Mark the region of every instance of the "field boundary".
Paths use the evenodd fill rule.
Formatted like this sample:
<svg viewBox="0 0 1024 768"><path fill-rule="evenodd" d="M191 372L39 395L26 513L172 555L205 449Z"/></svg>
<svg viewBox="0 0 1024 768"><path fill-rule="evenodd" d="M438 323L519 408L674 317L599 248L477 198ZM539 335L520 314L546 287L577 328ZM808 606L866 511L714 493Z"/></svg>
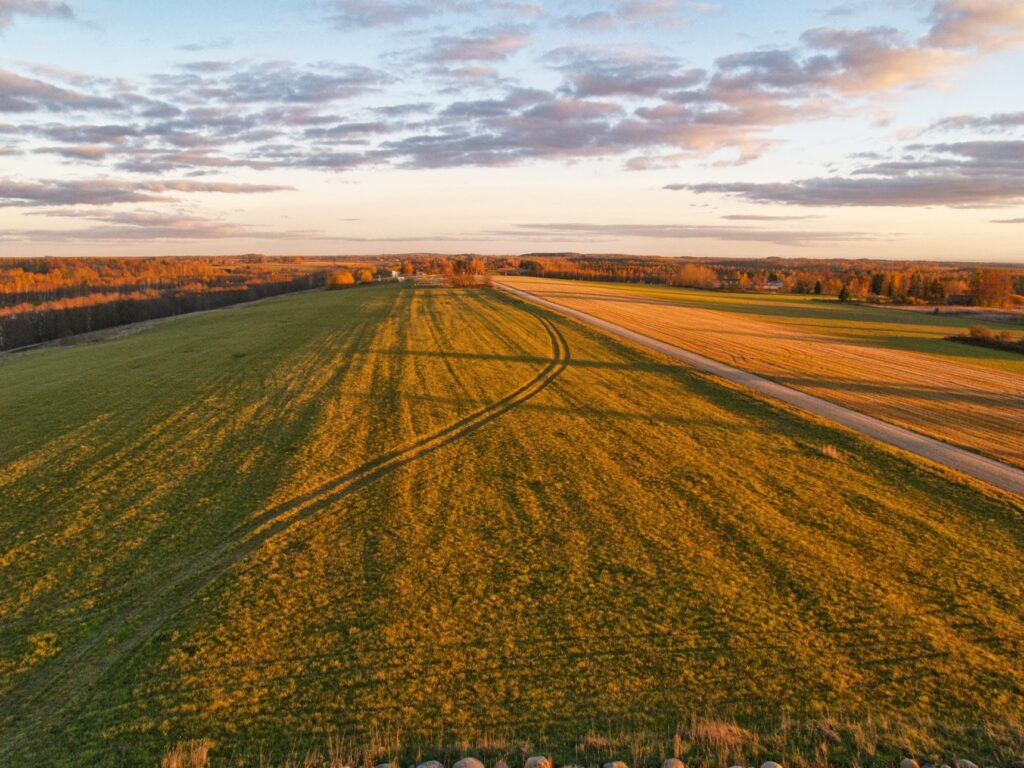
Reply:
<svg viewBox="0 0 1024 768"><path fill-rule="evenodd" d="M5 359L15 359L26 355L51 349L66 348L102 343L126 337L175 320L254 305L288 296L306 294L326 290L320 286L242 301L211 308L179 313L114 325L97 330L73 334L4 350L0 350L0 363Z"/></svg>
<svg viewBox="0 0 1024 768"><path fill-rule="evenodd" d="M862 435L901 449L1020 497L1024 499L1024 470L938 440L773 381L769 379L628 329L611 322L496 281L495 285L500 289L531 303L557 312L610 334L661 353L706 373L713 375L804 411L837 423Z"/></svg>
<svg viewBox="0 0 1024 768"><path fill-rule="evenodd" d="M102 677L130 660L161 628L222 576L269 539L324 510L328 506L385 475L425 455L468 436L542 392L564 372L572 358L567 340L552 321L533 311L525 310L540 322L552 343L549 363L530 380L502 398L434 432L373 459L321 485L317 489L270 508L253 519L237 527L224 542L190 562L186 568L171 569L159 575L161 587L151 593L141 596L131 609L106 621L89 639L20 682L0 700L0 755L10 758L17 756L31 733L53 725L63 711L84 704Z"/></svg>

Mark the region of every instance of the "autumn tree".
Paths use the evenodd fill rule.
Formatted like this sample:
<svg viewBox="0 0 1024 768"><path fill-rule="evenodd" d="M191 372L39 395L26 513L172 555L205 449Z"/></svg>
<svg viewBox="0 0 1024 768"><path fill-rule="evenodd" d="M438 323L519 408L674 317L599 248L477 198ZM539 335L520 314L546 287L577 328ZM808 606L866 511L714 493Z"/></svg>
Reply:
<svg viewBox="0 0 1024 768"><path fill-rule="evenodd" d="M717 272L712 268L696 264L686 264L670 279L670 284L679 286L705 289L717 287L719 283Z"/></svg>
<svg viewBox="0 0 1024 768"><path fill-rule="evenodd" d="M1008 270L995 268L985 268L975 270L970 282L969 292L972 303L977 306L994 307L1004 307L1010 303L1014 286L1012 273Z"/></svg>
<svg viewBox="0 0 1024 768"><path fill-rule="evenodd" d="M326 286L328 289L335 290L351 286L355 284L355 279L350 271L342 269L334 271L328 276Z"/></svg>

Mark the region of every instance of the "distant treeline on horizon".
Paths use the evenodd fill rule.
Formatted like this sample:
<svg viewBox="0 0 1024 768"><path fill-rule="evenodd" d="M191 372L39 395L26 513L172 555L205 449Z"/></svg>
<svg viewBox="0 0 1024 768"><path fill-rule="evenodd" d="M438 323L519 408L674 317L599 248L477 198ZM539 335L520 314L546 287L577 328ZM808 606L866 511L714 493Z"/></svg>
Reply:
<svg viewBox="0 0 1024 768"><path fill-rule="evenodd" d="M707 289L827 295L849 299L898 304L967 304L1001 308L1024 304L1024 267L919 261L908 262L829 259L777 259L723 260L576 254L535 254L503 259L505 266L522 274L554 278L661 284Z"/></svg>
<svg viewBox="0 0 1024 768"><path fill-rule="evenodd" d="M948 263L853 260L776 259L722 260L572 253L501 256L422 254L346 257L275 257L253 254L220 257L102 258L83 257L0 259L0 350L9 350L129 323L216 308L284 293L327 286L337 287L419 275L443 275L453 285L467 284L466 278L487 272L524 274L542 277L661 284L707 289L815 294L889 303L951 303L998 307L1024 305L1024 267Z"/></svg>

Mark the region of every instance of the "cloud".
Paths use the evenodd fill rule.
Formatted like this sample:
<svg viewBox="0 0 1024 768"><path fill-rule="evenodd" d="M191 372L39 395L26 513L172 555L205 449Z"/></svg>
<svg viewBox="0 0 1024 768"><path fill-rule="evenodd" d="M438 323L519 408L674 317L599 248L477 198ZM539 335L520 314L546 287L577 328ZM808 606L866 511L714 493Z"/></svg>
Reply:
<svg viewBox="0 0 1024 768"><path fill-rule="evenodd" d="M182 64L182 74L163 75L156 78L158 95L175 98L186 103L205 104L216 102L227 104L276 104L285 103L320 104L350 99L393 82L393 78L384 72L359 65L338 65L326 63L305 69L287 61L270 61L246 65L233 62L201 61Z"/></svg>
<svg viewBox="0 0 1024 768"><path fill-rule="evenodd" d="M384 0L337 0L333 4L334 11L329 18L338 28L359 27L375 27L401 24L439 12L439 8L430 2L388 2Z"/></svg>
<svg viewBox="0 0 1024 768"><path fill-rule="evenodd" d="M684 5L690 9L703 13L717 8L708 4L691 2L681 3L677 0L617 0L609 10L597 10L563 16L562 23L584 30L607 30L623 25L632 25L657 24L664 26L679 26L687 20L680 6Z"/></svg>
<svg viewBox="0 0 1024 768"><path fill-rule="evenodd" d="M293 190L292 186L241 184L183 181L156 181L134 182L112 179L96 179L92 180L40 180L28 182L0 180L0 207L74 206L83 205L109 205L125 203L171 202L170 193L200 193L251 194Z"/></svg>
<svg viewBox="0 0 1024 768"><path fill-rule="evenodd" d="M478 242L520 240L536 243L568 243L617 241L625 239L676 240L704 239L752 243L767 243L789 247L802 247L825 243L869 241L881 239L876 235L858 232L824 231L774 230L729 226L665 224L629 224L555 223L520 223L507 227L455 234L432 234L392 237L338 236L334 239L349 242Z"/></svg>
<svg viewBox="0 0 1024 768"><path fill-rule="evenodd" d="M722 215L721 218L726 220L745 221L795 221L821 218L820 216L808 215L765 215L743 214Z"/></svg>
<svg viewBox="0 0 1024 768"><path fill-rule="evenodd" d="M439 167L469 165L503 165L546 157L563 158L593 156L625 151L633 140L617 131L622 108L617 103L559 98L539 89L512 89L504 98L453 103L437 119L437 131L384 142L381 147L381 156L406 167Z"/></svg>
<svg viewBox="0 0 1024 768"><path fill-rule="evenodd" d="M58 87L38 79L25 77L0 68L0 112L62 111L96 109L115 109L123 106L122 102L112 98L92 96L78 91Z"/></svg>
<svg viewBox="0 0 1024 768"><path fill-rule="evenodd" d="M325 127L314 127L306 129L303 134L307 137L324 140L348 142L363 139L368 136L383 134L394 129L394 125L383 121L366 121L358 122L352 121L339 123Z"/></svg>
<svg viewBox="0 0 1024 768"><path fill-rule="evenodd" d="M468 0L333 0L328 18L339 29L398 26L414 21L441 14L447 11L468 12L474 10L474 4ZM517 5L523 12L528 5L515 3L501 3L505 10L516 10Z"/></svg>
<svg viewBox="0 0 1024 768"><path fill-rule="evenodd" d="M1024 141L974 141L940 144L907 146L909 154L898 160L881 162L858 168L846 176L811 178L792 182L671 184L665 189L729 195L755 202L810 206L893 206L900 207L933 206L970 207L1013 205L1024 200Z"/></svg>
<svg viewBox="0 0 1024 768"><path fill-rule="evenodd" d="M678 0L619 0L617 11L618 16L626 21L636 23L652 21L675 21L679 19L680 12Z"/></svg>
<svg viewBox="0 0 1024 768"><path fill-rule="evenodd" d="M0 29L10 26L18 15L54 18L61 19L72 19L76 17L68 4L54 0L0 0Z"/></svg>
<svg viewBox="0 0 1024 768"><path fill-rule="evenodd" d="M926 84L945 73L972 63L980 57L1005 47L1024 44L1024 6L1017 0L951 0L934 4L929 17L931 26L924 36L914 40L894 28L881 26L858 29L822 27L807 30L800 36L801 48L759 50L728 55L717 60L711 93L726 104L748 103L767 96L782 99L804 98L821 91L855 96Z"/></svg>
<svg viewBox="0 0 1024 768"><path fill-rule="evenodd" d="M50 147L37 149L36 152L42 154L55 154L69 159L76 160L96 161L104 159L110 152L110 147L106 145L75 145L77 146L59 147Z"/></svg>
<svg viewBox="0 0 1024 768"><path fill-rule="evenodd" d="M739 242L760 242L778 245L802 247L827 242L861 241L879 239L876 235L857 232L800 230L776 230L731 226L672 224L603 224L581 223L526 223L516 225L512 228L487 231L487 235L562 241L573 241L582 238L590 238L616 240L626 238L661 239L708 239Z"/></svg>
<svg viewBox="0 0 1024 768"><path fill-rule="evenodd" d="M674 58L629 51L611 51L588 49L571 46L557 49L546 55L545 59L566 76L567 87L577 98L617 96L649 97L698 86L705 80L706 71L696 68L683 68Z"/></svg>
<svg viewBox="0 0 1024 768"><path fill-rule="evenodd" d="M177 46L178 50L186 52L198 52L226 48L234 44L234 38L225 36L212 40L204 42L194 42Z"/></svg>
<svg viewBox="0 0 1024 768"><path fill-rule="evenodd" d="M1006 48L1024 46L1024 5L1018 0L944 0L935 4L930 16L932 26L925 39L925 43L943 48L971 48L981 51L990 52Z"/></svg>
<svg viewBox="0 0 1024 768"><path fill-rule="evenodd" d="M985 116L969 115L957 115L945 118L932 124L928 130L972 130L990 132L996 132L1013 130L1019 128L1024 128L1024 111L1019 112L999 113Z"/></svg>
<svg viewBox="0 0 1024 768"><path fill-rule="evenodd" d="M500 24L430 37L423 47L398 55L399 65L386 69L355 65L196 58L169 71L130 82L37 68L38 79L0 69L0 111L22 114L20 148L134 173L201 173L230 168L310 168L339 171L370 165L424 168L472 165L491 166L537 161L619 156L632 171L668 167L717 152L713 164L748 162L773 144L777 127L845 114L867 107L874 93L929 83L934 75L1004 47L1017 12L1001 0L938 2L925 20L926 32L915 37L882 26L851 30L821 27L805 32L794 46L741 51L722 56L706 69L689 66L678 58L632 47L562 46L539 59L550 70L530 80L511 80L506 63L531 44L531 30L524 25ZM358 26L384 26L440 14L484 15L481 4L455 1L425 3L418 0L342 0L330 6ZM662 24L667 17L696 10L686 3L663 0L604 1L563 5L571 10L610 14L617 23ZM491 21L537 18L541 9L522 2L489 6ZM1009 130L1018 112L987 118L961 118L964 130ZM73 121L51 115L76 112ZM487 98L475 98L486 85Z"/></svg>
<svg viewBox="0 0 1024 768"><path fill-rule="evenodd" d="M991 220L991 223L1004 224L1024 224L1024 217L1020 218L1003 219Z"/></svg>
<svg viewBox="0 0 1024 768"><path fill-rule="evenodd" d="M499 2L496 7L500 11L526 19L537 19L542 17L547 13L542 5L532 3L514 2Z"/></svg>
<svg viewBox="0 0 1024 768"><path fill-rule="evenodd" d="M517 27L485 31L469 36L448 36L436 38L432 50L425 58L440 63L445 63L469 61L495 61L502 60L525 47L530 37L522 30Z"/></svg>
<svg viewBox="0 0 1024 768"><path fill-rule="evenodd" d="M130 138L140 136L140 130L135 126L123 124L90 124L76 123L72 124L60 123L51 123L32 127L36 134L51 140L69 143L120 143Z"/></svg>
<svg viewBox="0 0 1024 768"><path fill-rule="evenodd" d="M8 230L0 235L0 240L33 240L45 242L176 240L242 239L323 239L323 233L315 231L273 230L236 224L224 221L178 213L167 214L149 211L121 211L94 210L70 213L62 212L59 217L91 220L99 223L91 226L61 229Z"/></svg>

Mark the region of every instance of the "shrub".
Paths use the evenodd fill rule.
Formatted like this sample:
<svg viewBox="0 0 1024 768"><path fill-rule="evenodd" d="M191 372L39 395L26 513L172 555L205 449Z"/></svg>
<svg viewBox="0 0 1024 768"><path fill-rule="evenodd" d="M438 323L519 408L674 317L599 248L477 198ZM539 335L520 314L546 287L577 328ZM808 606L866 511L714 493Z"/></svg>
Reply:
<svg viewBox="0 0 1024 768"><path fill-rule="evenodd" d="M473 287L476 283L476 279L474 275L467 272L458 272L448 275L446 280L448 285L452 287Z"/></svg>
<svg viewBox="0 0 1024 768"><path fill-rule="evenodd" d="M976 325L971 327L969 333L970 337L975 339L990 340L995 339L995 334L989 329L981 325Z"/></svg>

